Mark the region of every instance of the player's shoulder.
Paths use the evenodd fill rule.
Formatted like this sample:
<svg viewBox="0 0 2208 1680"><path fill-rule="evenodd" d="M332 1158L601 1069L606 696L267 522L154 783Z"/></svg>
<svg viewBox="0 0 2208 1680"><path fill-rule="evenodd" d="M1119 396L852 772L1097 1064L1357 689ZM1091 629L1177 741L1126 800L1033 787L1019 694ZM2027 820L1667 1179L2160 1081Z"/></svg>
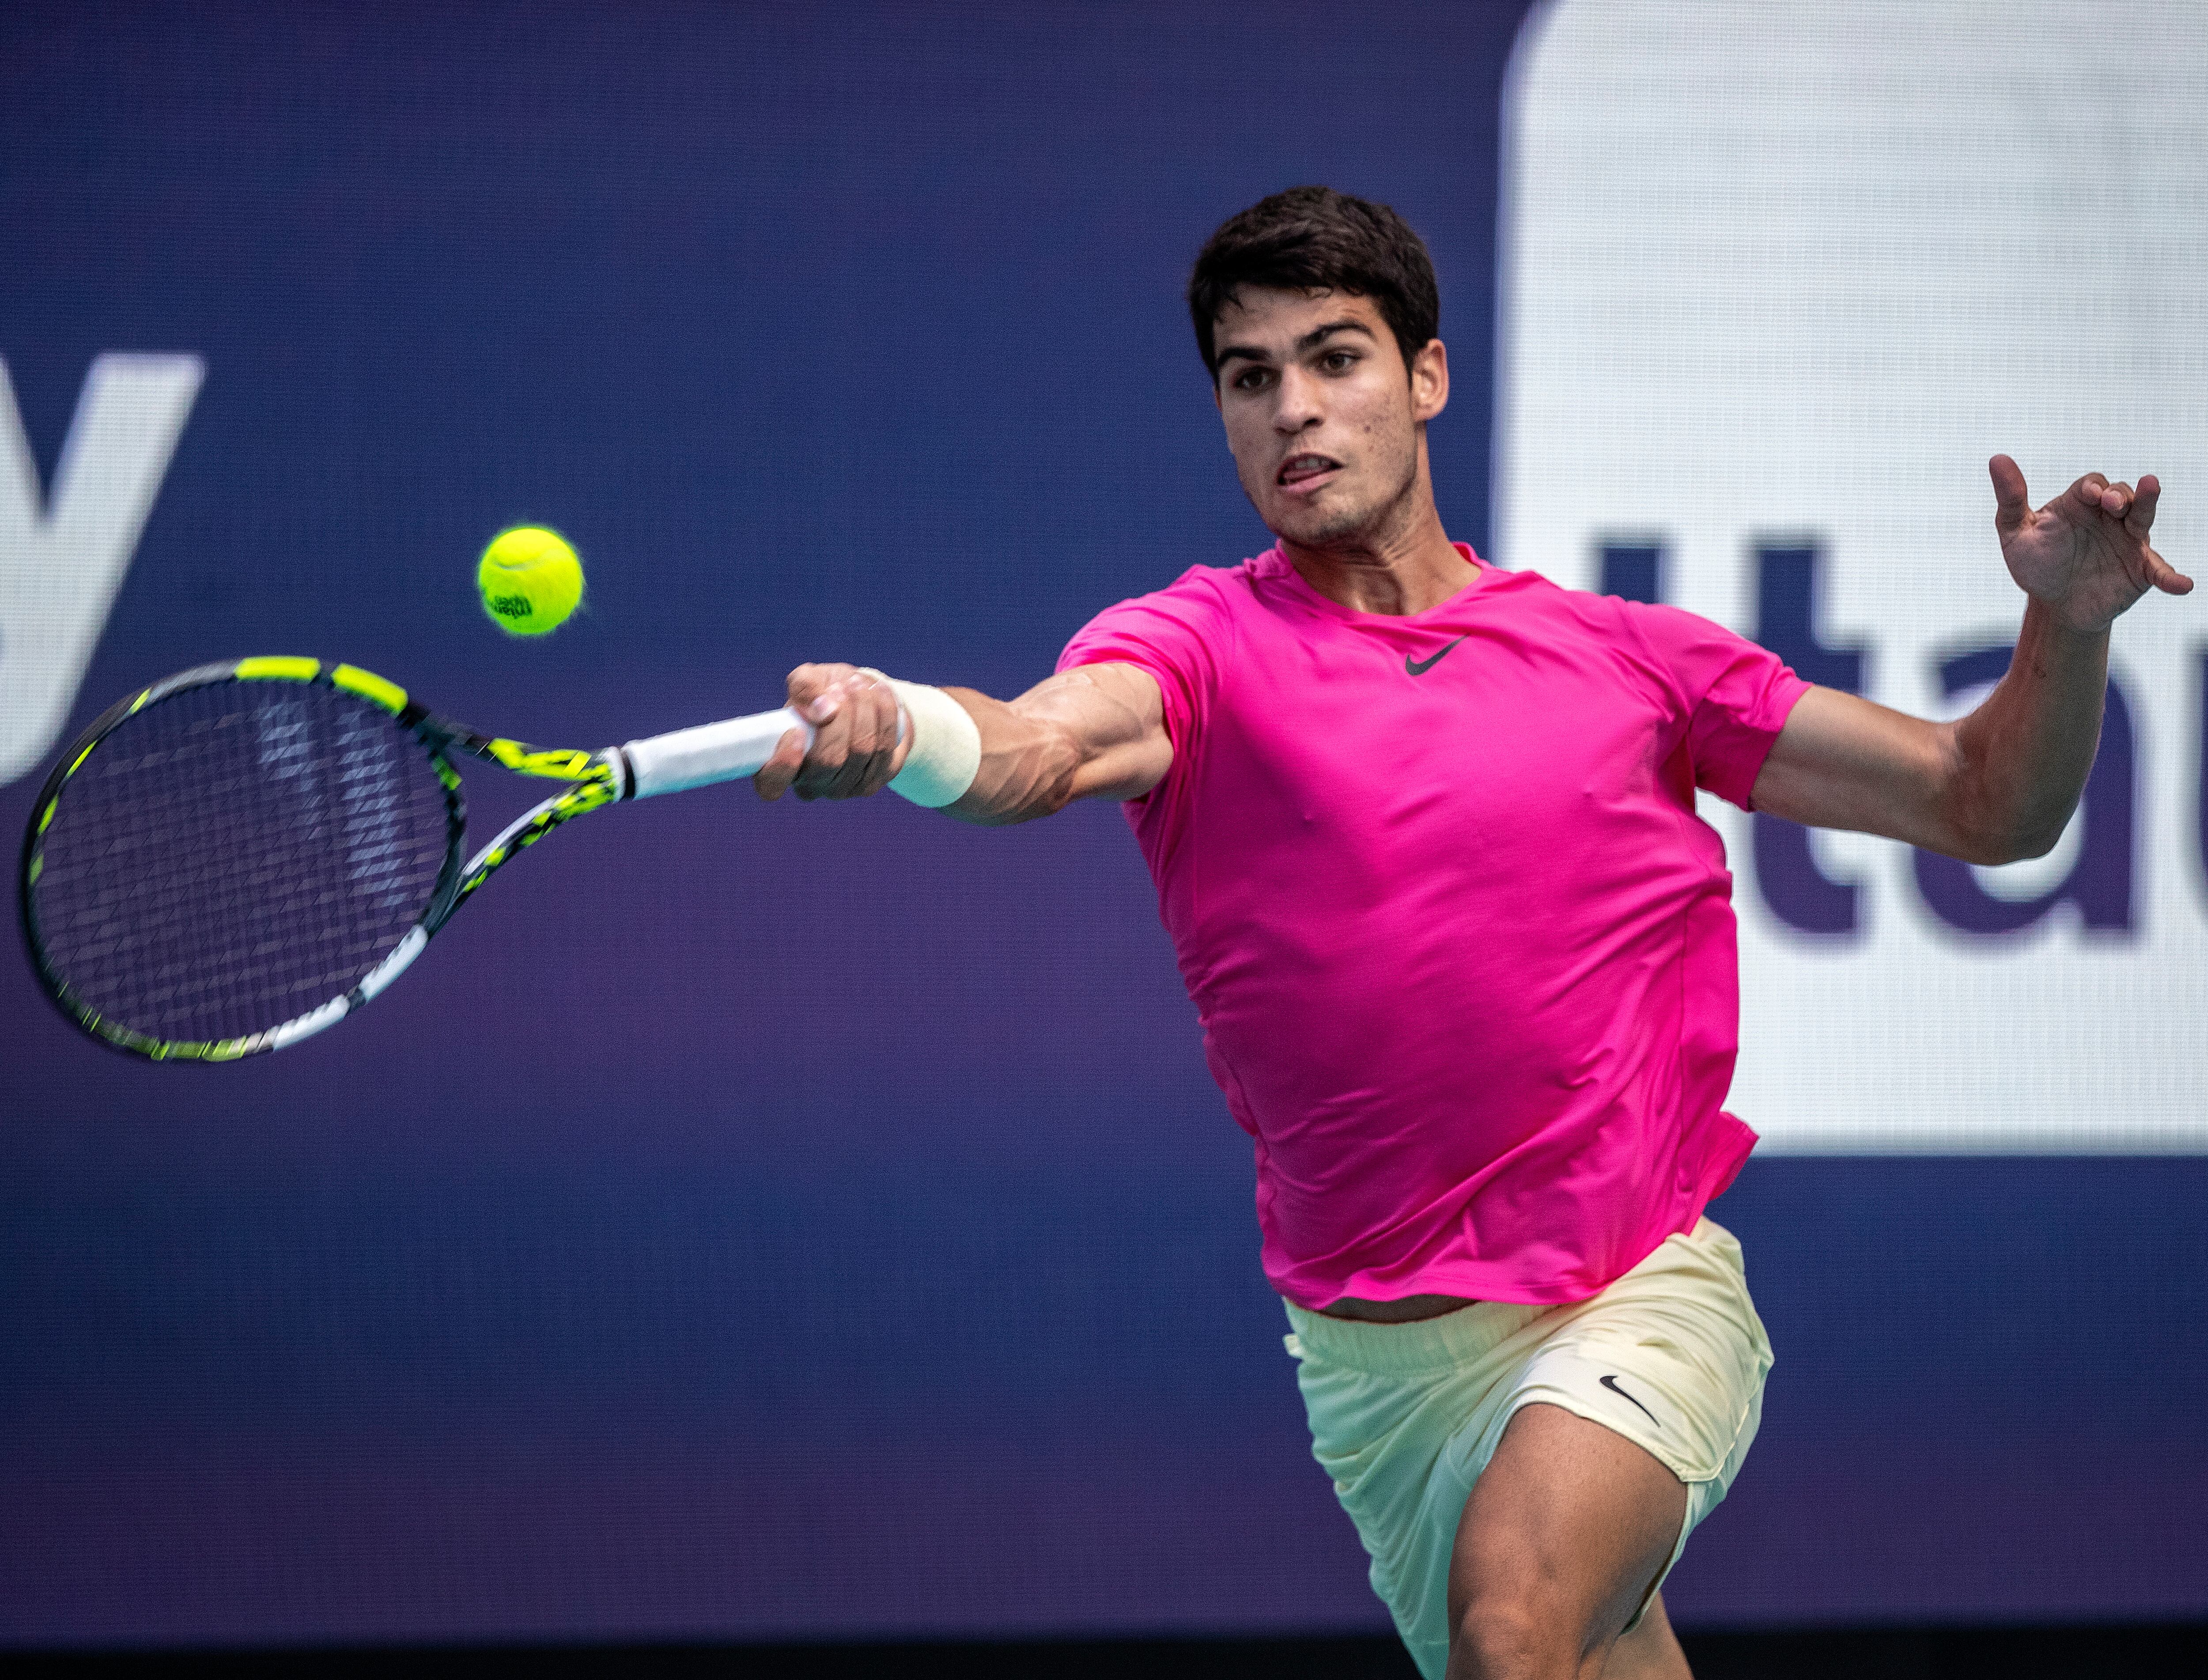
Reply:
<svg viewBox="0 0 2208 1680"><path fill-rule="evenodd" d="M1597 635L1613 636L1629 633L1624 610L1631 603L1561 584L1536 570L1512 570L1486 561L1491 573L1482 579L1480 597L1485 602L1573 625Z"/></svg>
<svg viewBox="0 0 2208 1680"><path fill-rule="evenodd" d="M1264 556L1227 566L1192 564L1163 586L1125 598L1106 610L1104 615L1127 610L1162 612L1177 617L1209 619L1229 614L1250 599L1251 582L1263 574Z"/></svg>
<svg viewBox="0 0 2208 1680"><path fill-rule="evenodd" d="M1708 617L1681 607L1569 588L1545 579L1527 585L1527 599L1537 609L1551 613L1550 629L1568 621L1573 627L1563 639L1575 640L1596 662L1614 670L1633 671L1679 703L1695 703L1714 686L1740 674L1783 670L1783 662L1754 640Z"/></svg>
<svg viewBox="0 0 2208 1680"><path fill-rule="evenodd" d="M1186 596L1223 602L1248 598L1251 585L1287 567L1287 562L1275 549L1229 565L1196 564L1188 567L1159 593Z"/></svg>
<svg viewBox="0 0 2208 1680"><path fill-rule="evenodd" d="M1503 573L1482 591L1491 612L1498 605L1526 620L1526 628L1540 636L1552 649L1575 645L1585 656L1606 667L1623 666L1655 673L1669 687L1671 675L1680 667L1705 660L1717 644L1737 641L1731 633L1683 609L1568 586L1533 570Z"/></svg>
<svg viewBox="0 0 2208 1680"><path fill-rule="evenodd" d="M1652 603L1563 585L1534 570L1506 571L1497 567L1497 577L1489 586L1489 592L1527 609L1569 620L1596 633L1641 641L1663 641L1695 633L1730 633L1701 615L1669 603Z"/></svg>
<svg viewBox="0 0 2208 1680"><path fill-rule="evenodd" d="M1247 563L1233 567L1191 566L1163 586L1120 600L1097 611L1074 636L1059 656L1059 669L1079 663L1124 659L1157 669L1162 666L1193 669L1217 662L1240 635L1237 609L1250 595L1243 579Z"/></svg>

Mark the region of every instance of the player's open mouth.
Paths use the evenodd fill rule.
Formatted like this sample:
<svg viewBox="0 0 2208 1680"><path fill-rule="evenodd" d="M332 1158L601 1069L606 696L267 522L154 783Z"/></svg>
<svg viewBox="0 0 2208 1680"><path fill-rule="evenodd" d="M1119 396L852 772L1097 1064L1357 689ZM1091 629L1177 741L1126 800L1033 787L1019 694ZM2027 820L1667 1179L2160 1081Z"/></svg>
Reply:
<svg viewBox="0 0 2208 1680"><path fill-rule="evenodd" d="M1340 470L1340 464L1329 458L1315 454L1305 453L1290 458L1281 467L1276 476L1276 484L1293 492L1305 493L1313 490Z"/></svg>

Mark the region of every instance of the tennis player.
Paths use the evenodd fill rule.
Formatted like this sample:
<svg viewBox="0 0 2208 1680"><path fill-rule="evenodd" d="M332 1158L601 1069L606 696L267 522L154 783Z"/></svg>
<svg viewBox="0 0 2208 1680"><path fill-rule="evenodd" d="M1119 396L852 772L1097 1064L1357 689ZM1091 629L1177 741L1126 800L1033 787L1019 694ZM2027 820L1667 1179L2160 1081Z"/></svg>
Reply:
<svg viewBox="0 0 2208 1680"><path fill-rule="evenodd" d="M1051 678L1010 702L833 663L799 667L788 693L819 733L808 752L794 731L756 780L764 795L843 798L895 789L976 825L1018 823L1095 796L1121 800L1152 873L1218 1085L1254 1143L1264 1269L1284 1299L1317 1453L1371 1556L1371 1581L1427 1677L1686 1676L1658 1590L1695 1526L1724 1497L1755 1433L1771 1348L1747 1291L1739 1245L1704 1211L1736 1175L1755 1137L1722 1107L1737 1053L1737 945L1721 842L1695 814L1695 789L1799 822L1878 833L1983 865L2043 855L2063 831L2097 751L2111 622L2150 589L2190 590L2148 544L2159 487L2086 476L2036 513L2013 459L1991 462L2001 554L2027 601L2011 671L1969 717L1934 723L1803 681L1767 651L1687 612L1584 594L1489 565L1443 532L1430 483L1426 430L1449 396L1435 278L1421 241L1387 207L1306 187L1267 199L1221 226L1197 258L1188 291L1195 332L1242 485L1276 545L1105 610L1071 639Z"/></svg>

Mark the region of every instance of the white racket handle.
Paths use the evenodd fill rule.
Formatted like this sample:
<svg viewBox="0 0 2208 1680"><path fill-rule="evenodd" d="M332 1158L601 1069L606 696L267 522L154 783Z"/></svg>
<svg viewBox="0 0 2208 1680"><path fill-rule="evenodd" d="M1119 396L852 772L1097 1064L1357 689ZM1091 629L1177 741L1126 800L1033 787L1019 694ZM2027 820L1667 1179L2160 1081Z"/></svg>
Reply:
<svg viewBox="0 0 2208 1680"><path fill-rule="evenodd" d="M632 784L629 798L649 797L747 777L768 762L783 735L793 728L801 730L809 749L815 732L793 709L786 708L698 726L627 743L622 749L629 762Z"/></svg>

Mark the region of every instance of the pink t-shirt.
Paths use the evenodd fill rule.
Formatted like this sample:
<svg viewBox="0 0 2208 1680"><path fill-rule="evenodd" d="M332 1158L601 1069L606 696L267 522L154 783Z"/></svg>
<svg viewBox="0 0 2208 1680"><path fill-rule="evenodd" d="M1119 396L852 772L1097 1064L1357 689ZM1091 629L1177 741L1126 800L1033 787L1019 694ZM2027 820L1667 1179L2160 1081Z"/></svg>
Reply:
<svg viewBox="0 0 2208 1680"><path fill-rule="evenodd" d="M1359 614L1318 595L1276 549L1232 568L1193 567L1167 589L1106 609L1071 641L1059 667L1125 661L1158 680L1174 758L1166 779L1126 809L1154 877L1215 1078L1255 1146L1265 1272L1280 1293L1305 1306L1437 1292L1501 1302L1560 1303L1589 1297L1695 1221L1737 1173L1755 1136L1722 1107L1737 1051L1736 936L1721 840L1694 813L1697 785L1741 805L1805 682L1755 645L1689 613L1563 590L1537 574L1490 567L1442 605L1413 616Z"/></svg>

